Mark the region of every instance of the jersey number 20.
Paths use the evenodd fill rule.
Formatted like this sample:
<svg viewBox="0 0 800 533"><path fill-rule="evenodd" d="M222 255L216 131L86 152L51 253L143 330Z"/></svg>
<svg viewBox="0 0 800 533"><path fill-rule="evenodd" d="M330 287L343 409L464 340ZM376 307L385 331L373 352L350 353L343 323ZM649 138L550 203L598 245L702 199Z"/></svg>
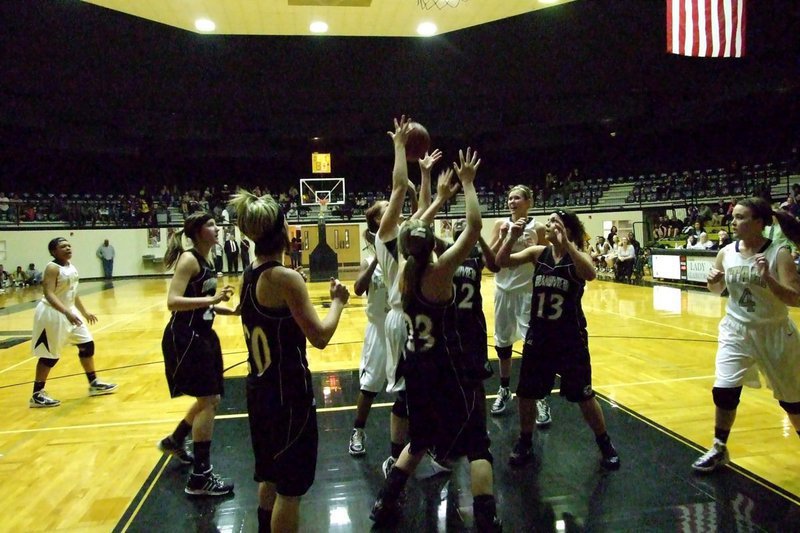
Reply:
<svg viewBox="0 0 800 533"><path fill-rule="evenodd" d="M269 367L271 363L271 355L269 346L266 335L262 328L257 325L251 333L247 328L243 326L245 339L256 368L249 371L253 374L254 369L257 376L261 376Z"/></svg>

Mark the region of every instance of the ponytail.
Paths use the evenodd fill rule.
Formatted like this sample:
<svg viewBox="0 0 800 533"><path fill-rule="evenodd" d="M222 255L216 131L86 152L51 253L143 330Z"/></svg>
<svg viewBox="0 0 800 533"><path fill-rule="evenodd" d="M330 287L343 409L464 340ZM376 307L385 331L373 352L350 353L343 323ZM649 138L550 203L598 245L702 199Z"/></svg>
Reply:
<svg viewBox="0 0 800 533"><path fill-rule="evenodd" d="M186 251L183 246L183 236L185 236L194 242L199 232L208 221L214 219L211 214L203 212L196 212L185 219L183 229L176 231L167 244L167 249L164 259L167 269L172 268L177 262L181 254Z"/></svg>
<svg viewBox="0 0 800 533"><path fill-rule="evenodd" d="M430 225L419 219L412 219L402 225L398 238L400 251L406 259L406 263L400 283L401 297L403 308L407 309L415 297L415 293L429 262L429 259L434 247L434 234Z"/></svg>
<svg viewBox="0 0 800 533"><path fill-rule="evenodd" d="M173 268L181 254L186 251L183 247L183 240L184 230L181 229L174 232L167 243L167 249L165 253L164 261L167 269Z"/></svg>
<svg viewBox="0 0 800 533"><path fill-rule="evenodd" d="M792 215L790 213L783 210L779 210L777 211L773 211L773 215L777 221L784 235L797 246L800 247L800 222Z"/></svg>

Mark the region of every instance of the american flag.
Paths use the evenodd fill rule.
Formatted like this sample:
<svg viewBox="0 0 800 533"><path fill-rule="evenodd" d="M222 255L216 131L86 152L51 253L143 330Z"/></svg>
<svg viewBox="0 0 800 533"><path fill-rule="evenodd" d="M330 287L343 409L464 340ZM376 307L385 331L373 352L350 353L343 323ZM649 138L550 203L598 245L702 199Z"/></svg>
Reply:
<svg viewBox="0 0 800 533"><path fill-rule="evenodd" d="M674 54L701 57L743 57L745 50L745 0L667 0L667 51Z"/></svg>

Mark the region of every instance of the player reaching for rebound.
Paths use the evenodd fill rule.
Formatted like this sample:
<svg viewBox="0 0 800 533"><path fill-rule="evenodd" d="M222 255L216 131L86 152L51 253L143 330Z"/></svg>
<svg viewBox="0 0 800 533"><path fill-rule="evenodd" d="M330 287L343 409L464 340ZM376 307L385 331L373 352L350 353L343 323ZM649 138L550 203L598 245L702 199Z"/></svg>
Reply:
<svg viewBox="0 0 800 533"><path fill-rule="evenodd" d="M79 359L89 382L89 394L93 396L113 393L117 388L116 384L103 382L97 379L94 364L94 343L92 335L78 313L79 311L90 324L94 324L97 320L96 316L87 311L77 293L79 278L78 271L71 262L72 252L70 243L65 238L55 238L49 242L48 249L54 260L45 267L43 279L43 297L35 308L32 332L32 354L38 358L32 395L28 405L33 408L57 407L61 402L49 396L44 389L50 371L58 361L63 347L69 344L77 344Z"/></svg>
<svg viewBox="0 0 800 533"><path fill-rule="evenodd" d="M195 401L171 435L161 440L158 445L163 452L172 454L185 464L194 464L185 489L186 494L198 496L220 496L232 492L234 484L224 482L213 470L210 457L215 414L223 392L223 360L219 339L212 328L215 314L214 304L228 301L233 293L233 287L227 286L218 291L216 272L209 258L213 246L218 243L219 230L212 215L205 213L194 213L185 220L183 230L175 232L169 243L165 256L165 265L169 268L175 267L175 272L170 284L167 305L172 314L163 334L162 349L165 362L165 371L171 397L185 395L194 397ZM190 432L192 436L194 455L185 450L185 440ZM194 245L189 251L183 249L182 239L184 234Z"/></svg>
<svg viewBox="0 0 800 533"><path fill-rule="evenodd" d="M522 466L532 458L532 437L536 412L536 401L550 394L554 385L556 373L561 374L561 393L568 401L578 403L584 419L593 431L602 456L601 465L607 469L617 469L620 465L619 457L607 433L603 413L592 389L591 368L586 322L581 303L586 282L597 278L591 257L583 251L585 230L577 215L560 209L550 216L546 226L547 246L532 246L516 253L511 253L518 239L524 234L525 220L521 218L512 226L496 257L497 263L502 267L531 263L536 267L531 280L533 286L530 323L524 345L517 396L519 408L520 436L509 458L510 466Z"/></svg>
<svg viewBox="0 0 800 533"><path fill-rule="evenodd" d="M467 149L466 156L460 151L460 164L454 165L464 191L467 214L467 227L456 242L437 259L433 253L435 241L432 226L424 217L406 222L400 230L399 241L404 260L400 268L403 316L407 331L405 350L405 369L410 441L389 473L372 509L371 518L379 525L388 523L398 509L398 500L408 478L432 446L438 446L439 457L445 459L449 456L467 455L470 462L471 485L476 526L479 531L499 531L502 525L497 517L493 488L493 477L484 412L479 403L483 400L474 381L466 379L463 370L464 354L459 352L452 277L477 243L481 228L480 209L474 185L475 174L480 162L476 154Z"/></svg>
<svg viewBox="0 0 800 533"><path fill-rule="evenodd" d="M800 223L786 211L773 211L768 203L759 197L739 201L733 209L731 226L739 239L718 251L714 266L706 277L709 290L720 295L726 287L729 292L725 316L720 323L716 361L716 376L712 391L715 413L714 441L712 447L692 464L696 472L709 473L730 461L727 441L735 419L743 385L759 387L758 370L764 373L777 400L800 436L800 332L789 317L787 306L800 306L800 279L790 252L786 247L763 236L764 228L773 224L774 216L785 236L794 243L800 244Z"/></svg>
<svg viewBox="0 0 800 533"><path fill-rule="evenodd" d="M306 352L306 338L315 348L322 349L327 345L334 333L349 295L348 289L337 280L332 279L330 285L331 306L325 318L320 320L311 302L301 273L283 266L285 253L289 248L288 227L279 204L269 195L258 197L241 189L231 202L237 214L237 224L243 234L255 243L255 261L245 269L240 304L236 311L241 314L248 354L247 401L251 438L255 459L255 479L258 483L258 512L259 532L298 530L300 499L314 483L318 441L316 406Z"/></svg>
<svg viewBox="0 0 800 533"><path fill-rule="evenodd" d="M530 263L500 269L495 275L494 313L495 317L495 347L499 360L500 387L496 399L491 408L491 415L500 415L505 411L511 399L510 382L512 366L512 349L514 341L526 338L530 314L531 281L534 268ZM544 242L544 226L527 215L532 205L533 199L531 190L522 184L511 188L508 194L508 206L511 214L509 220L499 220L494 224L490 247L493 253L497 252L504 241L510 226L521 220L524 222L523 233L511 252L518 252L528 246ZM550 410L545 398L538 402L537 425L544 427L551 423Z"/></svg>

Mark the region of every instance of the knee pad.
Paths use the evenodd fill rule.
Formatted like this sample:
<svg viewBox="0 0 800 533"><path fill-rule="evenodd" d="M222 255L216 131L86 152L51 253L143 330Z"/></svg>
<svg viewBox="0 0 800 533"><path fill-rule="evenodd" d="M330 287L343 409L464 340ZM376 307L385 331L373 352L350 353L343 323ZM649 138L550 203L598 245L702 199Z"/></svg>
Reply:
<svg viewBox="0 0 800 533"><path fill-rule="evenodd" d="M505 347L495 347L499 360L509 360L512 356L512 346Z"/></svg>
<svg viewBox="0 0 800 533"><path fill-rule="evenodd" d="M793 415L800 415L800 402L789 403L783 401L779 401L779 403L786 413Z"/></svg>
<svg viewBox="0 0 800 533"><path fill-rule="evenodd" d="M43 358L39 358L39 362L44 366L49 367L47 368L52 368L57 364L58 360L59 359L53 358L45 358L41 357Z"/></svg>
<svg viewBox="0 0 800 533"><path fill-rule="evenodd" d="M738 406L742 389L741 385L740 387L728 388L722 388L714 387L712 390L714 405L721 409L730 411L735 410Z"/></svg>
<svg viewBox="0 0 800 533"><path fill-rule="evenodd" d="M397 398L394 403L392 407L392 413L399 418L408 419L408 412L405 395L403 394L398 394Z"/></svg>
<svg viewBox="0 0 800 533"><path fill-rule="evenodd" d="M95 349L93 340L88 342L78 345L78 354L80 358L84 358L93 357Z"/></svg>
<svg viewBox="0 0 800 533"><path fill-rule="evenodd" d="M360 393L365 397L370 399L374 399L377 395L378 394L377 392L373 392L367 391L363 389L360 389Z"/></svg>

